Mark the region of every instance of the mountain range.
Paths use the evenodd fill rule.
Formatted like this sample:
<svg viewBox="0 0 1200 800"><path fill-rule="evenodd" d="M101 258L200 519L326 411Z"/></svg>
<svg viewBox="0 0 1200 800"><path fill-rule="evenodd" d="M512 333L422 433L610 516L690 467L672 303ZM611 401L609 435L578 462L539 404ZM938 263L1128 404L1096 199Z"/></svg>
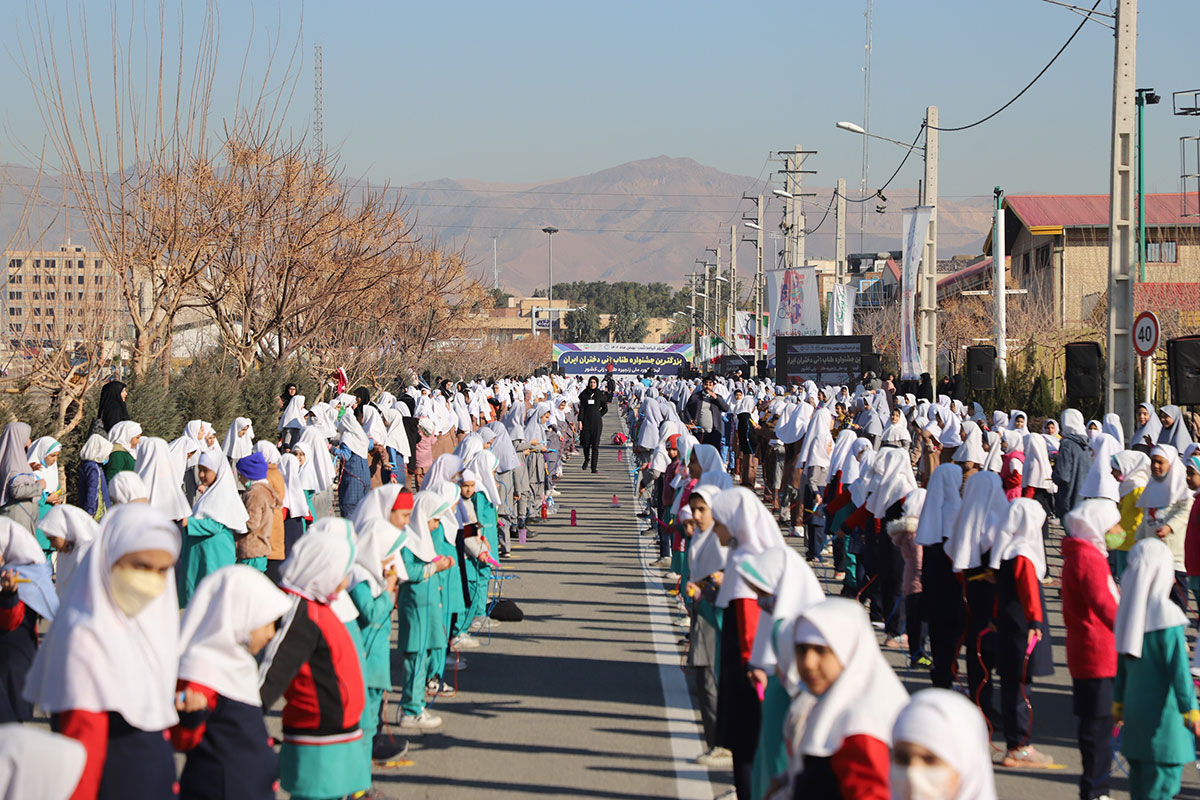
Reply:
<svg viewBox="0 0 1200 800"><path fill-rule="evenodd" d="M484 284L492 285L494 251L500 284L506 291L526 294L547 284L548 261L546 225L560 229L553 237L553 281L625 280L681 284L698 259L713 258L704 248L721 246L721 265L728 265L730 225L737 225L739 237L752 238L754 231L742 226L742 216L754 217L754 203L741 197L763 194L768 198L764 215L764 258L769 269L783 244L778 228L784 205L764 179L726 173L687 158L660 156L615 166L582 176L523 184L499 184L467 179L444 179L399 187L420 236L464 249ZM19 224L25 197L36 187L43 201L34 207L24 240L40 239L42 247L58 247L69 235L78 244L86 244L86 231L60 209L65 195L56 176L47 174L38 181L36 170L17 165L0 166L0 242L7 243ZM915 205L916 190L888 190L886 203L875 198L868 201L860 247L860 204L847 203L847 252L874 252L900 249L901 209ZM991 196L943 198L939 206L939 255L977 254L991 224ZM829 210L832 188L806 185L804 201L807 258L832 259L835 246L835 214ZM741 242L737 252L739 276L752 274L756 256L752 243Z"/></svg>

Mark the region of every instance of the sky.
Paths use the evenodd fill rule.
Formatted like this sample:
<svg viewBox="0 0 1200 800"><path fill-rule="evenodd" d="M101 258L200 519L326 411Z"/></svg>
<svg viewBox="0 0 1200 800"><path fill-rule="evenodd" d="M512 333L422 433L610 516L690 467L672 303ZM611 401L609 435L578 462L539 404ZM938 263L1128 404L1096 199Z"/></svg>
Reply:
<svg viewBox="0 0 1200 800"><path fill-rule="evenodd" d="M235 110L240 75L262 76L276 41L273 75L280 76L294 55L291 102L285 121L293 135L305 135L312 118L312 45L323 45L325 141L339 149L348 173L401 185L446 177L516 183L570 177L661 154L690 158L727 172L754 177L774 169L767 155L799 144L816 152L804 165L818 173L804 179L825 187L844 176L852 189L861 179L862 138L834 128L839 119L863 123L864 0L751 2L653 0L601 2L414 2L391 0L276 2L218 0L220 48L213 107L227 117ZM1081 20L1067 9L1039 0L875 0L869 129L882 136L912 141L929 104L939 105L942 126L970 124L1005 103L1041 69ZM1092 193L1108 191L1113 42L1111 30L1089 22L1048 73L1008 110L980 127L941 135L940 190L943 196L988 195L997 183L1009 192ZM1194 0L1142 0L1137 85L1157 89L1164 103L1147 111L1147 190L1178 191L1181 136L1200 134L1200 119L1171 116L1171 92L1200 86L1200 70L1188 41L1200 27L1200 4ZM25 34L7 37L8 80L0 81L0 161L20 161L40 144L40 118L19 45L36 22L30 9L42 8L58 39L85 18L93 61L111 72L110 0L32 0L4 4L0 18ZM120 30L140 38L158 3L115 0ZM870 142L870 187L878 187L905 154L894 144ZM182 0L185 36L192 40L203 2ZM921 176L920 160L913 157L895 180L911 189ZM1116 0L1101 0L1099 11L1111 11Z"/></svg>

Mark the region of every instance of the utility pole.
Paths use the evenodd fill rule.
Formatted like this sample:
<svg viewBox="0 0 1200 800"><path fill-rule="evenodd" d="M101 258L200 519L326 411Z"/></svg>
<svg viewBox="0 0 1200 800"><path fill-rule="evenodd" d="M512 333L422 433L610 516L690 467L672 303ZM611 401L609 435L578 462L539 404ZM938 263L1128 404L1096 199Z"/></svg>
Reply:
<svg viewBox="0 0 1200 800"><path fill-rule="evenodd" d="M497 291L500 287L498 277L497 240L497 235L493 234L491 238L493 242L493 289Z"/></svg>
<svg viewBox="0 0 1200 800"><path fill-rule="evenodd" d="M938 110L936 106L927 107L925 134L925 159L923 204L932 208L920 270L919 284L921 291L919 314L920 353L923 368L936 382L937 368L937 214L938 178Z"/></svg>
<svg viewBox="0 0 1200 800"><path fill-rule="evenodd" d="M847 276L846 253L846 202L845 198L846 182L844 178L838 178L836 186L836 230L835 253L835 282L840 284L846 282Z"/></svg>
<svg viewBox="0 0 1200 800"><path fill-rule="evenodd" d="M730 264L729 273L730 289L726 327L726 338L736 347L736 317L738 294L736 281L737 265L736 257L738 240L738 233L736 225L730 225Z"/></svg>
<svg viewBox="0 0 1200 800"><path fill-rule="evenodd" d="M757 210L755 231L756 265L754 296L755 319L754 354L755 367L763 357L763 344L766 327L764 323L763 306L765 287L764 256L764 217L765 197L760 194L757 199Z"/></svg>
<svg viewBox="0 0 1200 800"><path fill-rule="evenodd" d="M806 262L806 248L804 226L804 216L801 209L802 163L803 157L801 145L796 143L794 154L791 158L791 171L787 174L791 180L791 184L788 190L792 195L790 209L790 215L791 235L794 239L793 248L793 267L803 267Z"/></svg>
<svg viewBox="0 0 1200 800"><path fill-rule="evenodd" d="M697 353L696 320L697 311L696 306L696 273L689 274L689 281L691 292L691 305L689 314L690 326L690 338L692 350L692 362L694 367L696 363Z"/></svg>
<svg viewBox="0 0 1200 800"><path fill-rule="evenodd" d="M721 246L718 244L714 249L715 256L713 290L714 290L714 298L712 318L711 322L712 330L716 331L718 336L723 336L721 329L721 318L724 314L724 310L722 305L720 288L721 282Z"/></svg>
<svg viewBox="0 0 1200 800"><path fill-rule="evenodd" d="M1135 262L1134 154L1136 66L1137 0L1118 0L1115 24L1114 70L1111 155L1108 306L1106 366L1107 374L1105 401L1108 411L1119 415L1127 430L1133 425L1134 391L1133 336L1133 269Z"/></svg>
<svg viewBox="0 0 1200 800"><path fill-rule="evenodd" d="M1006 281L1006 256L1005 223L1003 206L1004 192L998 185L994 190L995 204L995 213L993 237L993 258L996 355L996 369L1001 377L1006 377L1007 368Z"/></svg>
<svg viewBox="0 0 1200 800"><path fill-rule="evenodd" d="M314 141L318 157L324 156L323 121L323 46L317 43L314 47L314 112L312 128Z"/></svg>

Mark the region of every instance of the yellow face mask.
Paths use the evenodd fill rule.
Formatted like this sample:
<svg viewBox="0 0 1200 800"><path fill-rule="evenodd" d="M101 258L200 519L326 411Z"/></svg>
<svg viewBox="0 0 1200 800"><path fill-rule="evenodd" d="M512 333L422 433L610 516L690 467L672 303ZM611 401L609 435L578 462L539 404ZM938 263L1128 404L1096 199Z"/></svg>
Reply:
<svg viewBox="0 0 1200 800"><path fill-rule="evenodd" d="M118 566L112 569L110 583L111 593L116 604L128 617L135 617L154 600L163 594L166 588L166 575L155 572L129 567Z"/></svg>

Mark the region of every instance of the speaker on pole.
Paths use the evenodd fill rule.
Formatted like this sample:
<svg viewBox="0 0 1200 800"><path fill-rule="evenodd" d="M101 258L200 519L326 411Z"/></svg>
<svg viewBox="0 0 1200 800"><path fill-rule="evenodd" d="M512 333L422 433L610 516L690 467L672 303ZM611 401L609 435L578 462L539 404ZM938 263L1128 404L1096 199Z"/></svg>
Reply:
<svg viewBox="0 0 1200 800"><path fill-rule="evenodd" d="M1066 394L1069 399L1093 399L1101 397L1103 382L1103 361L1100 345L1095 342L1074 342L1066 345L1065 350L1066 361L1065 372Z"/></svg>
<svg viewBox="0 0 1200 800"><path fill-rule="evenodd" d="M757 376L760 378L770 378L770 372L768 366L768 359L759 359L757 362Z"/></svg>
<svg viewBox="0 0 1200 800"><path fill-rule="evenodd" d="M1188 336L1168 340L1167 345L1168 374L1171 388L1172 402L1177 405L1200 405L1200 336Z"/></svg>
<svg viewBox="0 0 1200 800"><path fill-rule="evenodd" d="M995 390L995 368L996 348L991 345L977 345L967 347L967 379L969 388L973 390Z"/></svg>

